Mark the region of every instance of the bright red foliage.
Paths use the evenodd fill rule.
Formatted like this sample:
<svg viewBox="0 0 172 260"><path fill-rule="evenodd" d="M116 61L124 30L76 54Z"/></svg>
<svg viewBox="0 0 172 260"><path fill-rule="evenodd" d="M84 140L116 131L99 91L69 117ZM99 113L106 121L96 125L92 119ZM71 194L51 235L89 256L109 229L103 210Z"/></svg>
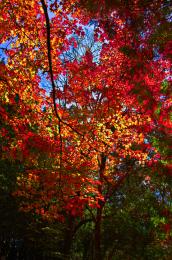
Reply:
<svg viewBox="0 0 172 260"><path fill-rule="evenodd" d="M171 40L163 39L159 48L156 37L159 28L159 22L164 1L153 1L141 5L141 1L131 1L131 9L122 2L120 6L116 3L110 5L110 1L98 1L60 1L55 1L48 7L48 2L31 0L27 1L15 0L0 1L0 43L11 42L5 51L8 58L7 64L0 63L0 87L1 95L0 112L2 124L0 131L2 145L1 158L9 157L13 160L19 160L24 166L24 172L18 176L18 190L16 194L23 197L23 210L36 212L46 219L58 219L63 220L63 216L69 213L74 216L82 215L85 206L101 208L114 189L120 186L133 169L122 170L120 165L127 160L133 160L141 167L151 166L163 156L160 149L145 141L154 131L164 131L168 137L171 132L171 44ZM83 26L91 19L96 19L98 25L94 32L95 41L101 42L102 46L98 62L94 62L94 49L87 46L82 57L77 49L79 43L77 36L82 41L85 34ZM73 58L67 58L67 54L70 50L72 45L77 55ZM52 91L45 91L42 87L42 77ZM149 150L154 151L154 157L148 158ZM169 158L166 158L167 169L171 167ZM169 21L163 17L162 23L168 25ZM157 48L159 53L157 58L155 53Z"/></svg>

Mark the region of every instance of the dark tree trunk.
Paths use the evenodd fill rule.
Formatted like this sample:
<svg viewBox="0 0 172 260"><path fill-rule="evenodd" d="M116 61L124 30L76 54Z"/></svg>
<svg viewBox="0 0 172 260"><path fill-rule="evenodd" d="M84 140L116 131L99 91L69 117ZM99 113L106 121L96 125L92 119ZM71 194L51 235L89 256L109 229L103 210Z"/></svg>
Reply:
<svg viewBox="0 0 172 260"><path fill-rule="evenodd" d="M70 256L72 243L73 242L74 226L74 218L70 216L69 216L68 220L68 224L65 231L64 237L64 241L63 246L62 253L66 258L66 259L70 259L66 257L69 257Z"/></svg>
<svg viewBox="0 0 172 260"><path fill-rule="evenodd" d="M95 222L94 240L94 255L93 259L96 260L102 260L101 243L101 229L102 219L102 215L104 204L104 202L100 200L99 201L99 208L97 208L97 212ZM99 165L99 181L102 182L103 182L103 178L106 164L106 157L102 152L101 157L101 159ZM98 187L98 190L101 195L102 193L102 187L101 183Z"/></svg>
<svg viewBox="0 0 172 260"><path fill-rule="evenodd" d="M95 249L94 247L94 260L98 260L96 259L102 260L101 247L101 230L102 214L102 209L104 208L100 207L102 208L98 208L97 211L95 226L95 230L94 239L95 240L94 245Z"/></svg>

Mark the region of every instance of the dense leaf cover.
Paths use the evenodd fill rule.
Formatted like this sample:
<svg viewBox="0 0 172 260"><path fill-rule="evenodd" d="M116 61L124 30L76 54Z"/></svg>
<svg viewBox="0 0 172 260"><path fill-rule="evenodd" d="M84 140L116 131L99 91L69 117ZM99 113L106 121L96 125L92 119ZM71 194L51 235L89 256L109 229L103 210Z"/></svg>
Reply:
<svg viewBox="0 0 172 260"><path fill-rule="evenodd" d="M0 152L2 168L2 193L9 185L10 177L4 169L6 162L15 165L13 187L8 192L16 198L20 210L32 215L36 220L54 223L59 221L71 226L70 233L67 227L68 244L64 244L64 251L70 252L73 237L78 229L88 222L95 224L90 229L94 234L93 259L113 259L114 254L121 254L133 249L126 244L123 251L118 248L121 234L125 228L115 230L119 241L108 245L102 240L111 225L118 219L120 226L128 224L133 231L133 222L135 218L140 232L145 240L149 237L158 241L160 246L167 246L171 238L171 190L170 185L172 172L171 161L172 132L171 91L172 78L171 73L172 47L170 0L154 1L131 0L127 1L67 0L59 1L31 0L27 1L15 0L0 0L0 47L1 51L0 74L0 137L1 147ZM147 209L141 197L147 196L151 210ZM146 229L142 231L138 218L142 218ZM143 213L135 208L137 204L143 203ZM102 242L104 245L107 256L100 250ZM158 230L155 236L152 232L153 226ZM131 257L139 257L137 253ZM125 202L128 206L125 210Z"/></svg>

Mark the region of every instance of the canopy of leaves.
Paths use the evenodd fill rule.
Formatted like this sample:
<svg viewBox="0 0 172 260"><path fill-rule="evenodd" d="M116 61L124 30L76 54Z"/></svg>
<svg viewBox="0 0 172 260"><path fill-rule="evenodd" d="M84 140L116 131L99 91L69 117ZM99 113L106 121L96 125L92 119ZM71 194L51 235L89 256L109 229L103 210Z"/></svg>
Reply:
<svg viewBox="0 0 172 260"><path fill-rule="evenodd" d="M0 182L4 215L11 211L11 217L28 219L28 236L27 241L38 241L38 234L44 234L47 238L57 234L58 250L53 243L45 248L45 254L52 252L52 257L68 257L77 251L79 259L119 259L123 258L142 259L161 259L165 255L170 255L171 227L171 176L172 164L171 149L172 145L171 100L172 87L171 62L172 55L171 20L171 5L169 0L153 1L127 1L67 0L58 1L32 0L26 1L16 0L0 1L0 148ZM3 218L2 230L7 233L12 229L11 224ZM23 238L23 224L14 232ZM107 243L107 233L113 240ZM43 247L40 240L38 244L39 249ZM93 245L88 244L88 236ZM79 243L79 236L83 242ZM8 199L10 203L7 208Z"/></svg>

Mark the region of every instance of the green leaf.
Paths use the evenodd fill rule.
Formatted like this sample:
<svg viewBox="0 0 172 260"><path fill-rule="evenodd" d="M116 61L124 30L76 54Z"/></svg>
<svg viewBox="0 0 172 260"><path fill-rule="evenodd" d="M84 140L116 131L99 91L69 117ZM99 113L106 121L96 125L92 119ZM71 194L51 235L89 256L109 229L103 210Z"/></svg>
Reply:
<svg viewBox="0 0 172 260"><path fill-rule="evenodd" d="M16 103L18 103L20 98L18 93L17 92L14 99Z"/></svg>
<svg viewBox="0 0 172 260"><path fill-rule="evenodd" d="M164 80L161 85L161 91L162 93L166 93L168 89L168 81L166 80Z"/></svg>

